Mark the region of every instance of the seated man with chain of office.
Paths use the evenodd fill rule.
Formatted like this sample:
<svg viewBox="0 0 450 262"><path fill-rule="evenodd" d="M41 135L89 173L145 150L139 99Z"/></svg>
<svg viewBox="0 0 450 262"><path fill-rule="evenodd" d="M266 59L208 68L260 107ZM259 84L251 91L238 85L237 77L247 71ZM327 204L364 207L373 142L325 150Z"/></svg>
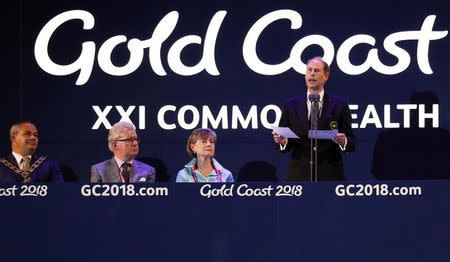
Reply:
<svg viewBox="0 0 450 262"><path fill-rule="evenodd" d="M155 182L155 169L152 167L136 160L135 159L139 152L139 140L136 132L135 127L132 123L123 121L115 124L112 127L109 131L108 140L108 145L110 150L114 156L110 159L100 163L96 164L91 167L91 182L122 182L126 183L147 182Z"/></svg>
<svg viewBox="0 0 450 262"><path fill-rule="evenodd" d="M25 121L14 124L10 129L10 138L12 153L4 158L0 158L0 183L36 182L64 182L61 170L56 161L47 159L47 156L36 156L35 153L37 149L39 140L38 137L37 129L33 123Z"/></svg>

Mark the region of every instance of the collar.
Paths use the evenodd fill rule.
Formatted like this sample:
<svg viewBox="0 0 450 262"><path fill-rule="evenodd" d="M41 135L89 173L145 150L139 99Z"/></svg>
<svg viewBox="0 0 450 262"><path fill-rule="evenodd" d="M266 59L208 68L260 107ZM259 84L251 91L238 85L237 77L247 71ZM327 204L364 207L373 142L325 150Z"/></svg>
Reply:
<svg viewBox="0 0 450 262"><path fill-rule="evenodd" d="M223 169L223 168L218 161L213 158L212 159L212 165L214 170L217 175L220 175L221 173L221 169ZM184 166L193 170L191 171L194 171L194 173L197 169L196 162L197 164L197 158L193 158L189 163Z"/></svg>
<svg viewBox="0 0 450 262"><path fill-rule="evenodd" d="M119 168L121 167L123 163L124 163L126 162L120 159L115 156L114 157L115 161ZM134 159L130 161L127 162L130 163L133 167L133 163Z"/></svg>
<svg viewBox="0 0 450 262"><path fill-rule="evenodd" d="M20 166L21 164L22 159L25 157L30 157L28 158L32 159L32 156L31 155L25 156L23 156L13 151L12 150L12 154L16 160L18 165Z"/></svg>

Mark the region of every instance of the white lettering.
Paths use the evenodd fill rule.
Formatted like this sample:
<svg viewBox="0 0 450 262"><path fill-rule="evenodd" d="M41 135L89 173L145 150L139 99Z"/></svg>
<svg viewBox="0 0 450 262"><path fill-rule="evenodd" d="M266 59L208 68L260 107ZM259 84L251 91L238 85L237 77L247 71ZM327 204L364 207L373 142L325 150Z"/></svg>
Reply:
<svg viewBox="0 0 450 262"><path fill-rule="evenodd" d="M425 105L421 104L420 104L418 108L419 114L418 113L419 121L419 126L420 128L424 128L425 126L425 119L432 119L432 127L435 128L439 127L439 105L437 104L433 104L432 107L432 112L428 113L425 112Z"/></svg>
<svg viewBox="0 0 450 262"><path fill-rule="evenodd" d="M397 32L390 34L384 39L383 46L386 52L394 56L398 61L393 65L385 65L380 60L376 46L376 40L373 36L366 34L354 35L343 41L336 53L336 62L341 71L350 75L357 75L365 73L371 68L382 74L389 75L399 74L408 68L411 60L410 55L407 51L398 46L398 42L410 40L417 40L417 62L420 70L425 74L433 74L428 56L430 41L442 39L447 36L448 31L433 31L436 15L429 15L423 20L421 30ZM179 15L177 11L171 11L160 20L153 32L151 38L144 40L133 38L128 41L125 35L112 36L100 46L97 57L99 66L105 73L115 76L123 76L133 73L142 63L145 49L149 48L149 62L152 69L157 75L163 76L167 75L162 62L161 53L163 44L173 32L178 22ZM334 58L335 50L333 43L328 37L318 34L303 36L291 48L290 55L278 64L268 64L262 61L256 51L256 46L261 35L268 26L277 21L287 19L291 24L290 29L295 30L300 29L303 23L302 15L293 10L284 9L273 11L263 16L252 25L244 39L242 53L245 62L250 69L257 73L264 75L276 75L281 74L292 68L301 74L305 73L306 65L301 60L301 56L304 50L312 45L319 45L323 50L323 57L326 62L331 64ZM80 71L75 85L84 85L89 79L92 72L96 53L96 43L92 41L86 41L82 43L82 50L79 57L72 63L67 65L56 64L49 56L49 42L54 32L66 22L77 19L83 21L83 30L92 30L96 21L91 13L81 10L71 10L60 14L51 19L42 29L37 36L34 48L35 58L39 66L47 73L58 76L64 76ZM187 35L175 41L169 49L167 56L167 63L173 72L180 75L187 76L198 74L204 70L211 75L216 76L220 75L215 58L215 49L219 31L227 12L222 10L215 13L208 26L204 39L202 56L197 64L192 66L185 65L181 59L181 53L189 45L202 45L202 38L197 35ZM114 65L111 60L111 54L116 47L126 42L130 58L126 65L120 66ZM366 61L359 65L354 65L350 60L350 54L353 48L361 44L367 44L373 47L369 50Z"/></svg>
<svg viewBox="0 0 450 262"><path fill-rule="evenodd" d="M378 128L382 128L382 126L381 122L374 105L369 104L366 110L361 123L360 126L360 128L364 128L368 125L366 124L376 124L374 125Z"/></svg>
<svg viewBox="0 0 450 262"><path fill-rule="evenodd" d="M265 15L258 20L250 29L247 34L244 40L243 47L243 57L248 67L257 73L265 75L277 75L283 73L291 68L291 63L289 59L287 59L283 62L279 64L275 65L270 65L262 62L259 58L256 52L256 48L257 42L259 37L262 32L268 25L277 20L284 19L288 19L291 23L291 29L299 29L302 24L302 19L301 15L297 12L292 10L277 10Z"/></svg>
<svg viewBox="0 0 450 262"><path fill-rule="evenodd" d="M199 123L200 116L198 109L192 105L186 105L182 107L181 107L178 113L177 118L178 122L182 128L187 130L191 130L197 127ZM187 111L191 111L193 116L192 118L192 122L188 124L186 121L185 116L185 115Z"/></svg>
<svg viewBox="0 0 450 262"><path fill-rule="evenodd" d="M112 108L112 106L106 106L104 110L102 111L99 106L92 106L98 117L97 121L96 121L92 127L92 130L95 130L99 128L102 123L104 125L106 129L110 129L111 128L111 124L109 122L106 117L111 110Z"/></svg>
<svg viewBox="0 0 450 262"><path fill-rule="evenodd" d="M354 110L358 110L358 105L349 105L349 109L352 111ZM358 114L353 114L352 112L351 116L352 120L356 120L358 118L357 115ZM352 123L351 126L353 128L358 128L358 124L356 123Z"/></svg>
<svg viewBox="0 0 450 262"><path fill-rule="evenodd" d="M151 38L146 40L141 40L134 38L127 42L127 47L130 53L130 58L127 64L119 67L114 65L111 60L111 55L113 51L118 45L127 41L127 37L123 35L114 36L106 40L101 46L99 50L97 59L100 67L105 73L115 76L124 76L132 73L141 65L144 53L144 49L149 48L149 62L154 72L162 77L167 74L163 67L161 59L161 50L163 42L170 36L176 26L179 17L178 12L172 11L165 16L156 26ZM80 74L75 85L83 85L89 80L94 64L96 44L91 41L82 43L82 52L76 61L69 65L58 65L51 60L48 53L48 47L51 36L61 25L70 20L79 19L83 21L83 29L88 30L93 29L95 22L93 15L87 11L79 10L73 10L59 14L49 21L43 28L36 39L34 51L36 60L39 66L46 72L50 74L59 76L68 75L80 70ZM199 63L194 66L186 66L181 60L181 52L188 44L201 44L201 37L194 35L189 35L181 38L174 43L169 50L168 55L168 63L170 68L176 73L182 75L193 75L205 70L210 74L215 76L220 75L215 62L215 45L220 27L227 13L226 11L218 11L213 17L208 27L205 37L203 55Z"/></svg>
<svg viewBox="0 0 450 262"><path fill-rule="evenodd" d="M140 65L142 61L144 53L143 52L143 48L149 46L144 46L140 40L136 39L131 39L127 45L130 52L130 58L127 64L121 67L114 66L111 60L111 55L114 48L121 43L126 42L127 38L123 35L118 36L106 40L104 44L100 48L98 54L98 62L100 67L104 72L114 76L122 76L127 75L135 71Z"/></svg>
<svg viewBox="0 0 450 262"><path fill-rule="evenodd" d="M131 113L134 111L135 107L136 106L129 106L127 110L125 111L122 106L116 106L115 108L119 113L121 117L122 118L118 121L124 121L132 123L131 119L130 118Z"/></svg>
<svg viewBox="0 0 450 262"><path fill-rule="evenodd" d="M338 50L336 59L338 67L345 73L351 75L357 75L361 74L365 72L370 68L371 64L368 58L363 64L359 65L353 65L350 61L350 52L353 47L359 44L368 44L374 47L376 40L372 36L359 34L351 37L344 41Z"/></svg>
<svg viewBox="0 0 450 262"><path fill-rule="evenodd" d="M139 106L139 129L143 130L143 128L144 130L146 125L145 112L145 106Z"/></svg>
<svg viewBox="0 0 450 262"><path fill-rule="evenodd" d="M188 44L201 44L201 39L199 36L193 35L186 36L178 40L173 44L168 53L168 63L171 69L177 74L187 76L197 74L205 69L208 73L215 76L220 75L215 62L215 44L219 30L227 12L225 11L218 11L213 17L208 27L205 40L202 59L200 61L197 65L190 67L185 65L181 60L181 52Z"/></svg>
<svg viewBox="0 0 450 262"><path fill-rule="evenodd" d="M403 110L404 114L403 115L404 122L403 120L403 127L406 128L410 128L410 120L411 122L410 111L413 109L417 109L417 105L413 104L398 104L396 109Z"/></svg>
<svg viewBox="0 0 450 262"><path fill-rule="evenodd" d="M247 118L244 118L238 106L234 105L232 108L232 123L231 128L233 129L237 129L238 125L238 120L241 125L243 129L247 129L251 121L252 127L251 125L252 129L257 129L258 126L257 121L258 116L257 111L257 106L255 105L251 106L251 107L247 116Z"/></svg>
<svg viewBox="0 0 450 262"><path fill-rule="evenodd" d="M282 112L278 106L269 104L263 107L259 114L257 105L252 105L246 116L242 115L242 111L237 105L233 105L230 111L228 105L222 105L218 112L213 112L207 104L198 108L193 105L183 105L179 109L174 105L165 105L158 110L157 117L157 122L160 127L165 130L173 130L179 127L186 130L190 130L200 127L205 128L220 129L258 129L260 124L264 129L272 129L272 125L277 126L281 117ZM349 107L351 111L352 128L368 128L371 124L376 128L410 128L412 122L417 127L424 128L427 119L431 119L433 128L439 127L439 104L433 104L431 112L425 112L426 106L422 104L400 104L393 106L387 104L377 109L373 103L362 109L360 105L350 104ZM121 117L119 121L127 121L132 123L131 117L134 110L138 107L138 128L144 131L146 127L145 116L146 118L145 106L137 106L133 105L129 106L125 109L121 105L113 106L109 105L102 109L96 105L91 106L97 115L98 119L92 127L93 130L99 129L102 124L106 129L110 129L111 125L107 118L113 107ZM399 117L403 116L403 120L392 122L391 115L398 116L399 114L393 113L394 108L402 112ZM358 125L358 109L365 110L362 119ZM174 113L170 117L166 119L168 112ZM415 116L413 120L411 119L413 115ZM231 128L229 125L231 120Z"/></svg>
<svg viewBox="0 0 450 262"><path fill-rule="evenodd" d="M377 48L373 48L368 52L367 59L360 65L355 65L350 62L350 52L356 45L363 44L368 44L374 47L376 43L376 39L370 35L364 34L355 35L350 37L342 43L337 52L336 57L338 67L345 73L351 75L358 75L364 73L371 68L382 74L388 75L392 75L400 73L407 69L411 60L409 53L397 45L397 42L408 40L417 40L417 60L420 70L426 74L433 74L429 64L428 53L430 41L441 39L447 36L448 31L433 31L433 27L436 17L435 15L430 15L425 18L420 31L409 31L393 33L386 37L382 45L386 51L396 57L398 61L395 65L387 66L380 61ZM291 29L299 29L302 25L302 17L298 12L291 10L276 10L260 18L249 30L243 44L243 58L249 68L257 73L265 75L275 75L283 73L291 68L304 75L306 67L304 63L300 60L302 52L309 46L314 45L319 45L324 51L323 57L326 62L330 64L333 60L334 54L334 45L327 37L320 35L312 35L306 36L299 40L291 49L290 57L278 64L267 64L261 61L256 52L256 46L261 33L272 23L278 20L285 19L291 21Z"/></svg>
<svg viewBox="0 0 450 262"><path fill-rule="evenodd" d="M276 126L278 126L281 116L282 113L280 108L278 106L274 105L267 105L261 110L260 117L261 124L266 128L269 129L271 129L273 125ZM275 119L274 122L270 123L268 120L268 116L267 116L269 111L274 111L275 115Z"/></svg>
<svg viewBox="0 0 450 262"><path fill-rule="evenodd" d="M390 105L384 105L384 128L399 128L400 126L400 124L398 123L392 123L391 120L391 109Z"/></svg>
<svg viewBox="0 0 450 262"><path fill-rule="evenodd" d="M228 129L228 121L227 106L223 105L225 106L222 106L218 114L216 119L214 119L214 117L208 106L203 106L202 117L202 128L208 128L208 123L210 123L213 129L217 129L220 123L222 123L222 129Z"/></svg>
<svg viewBox="0 0 450 262"><path fill-rule="evenodd" d="M75 85L84 85L88 80L92 71L95 55L95 43L91 41L83 43L81 53L77 60L68 65L59 65L53 62L49 56L48 49L49 40L56 29L66 22L75 19L83 20L83 29L88 30L94 28L95 21L94 17L88 12L81 10L71 10L57 15L46 24L39 33L35 43L34 50L35 58L39 66L46 72L53 75L60 76L69 75L79 70L81 70Z"/></svg>
<svg viewBox="0 0 450 262"><path fill-rule="evenodd" d="M171 130L176 129L176 125L174 124L167 124L164 118L166 112L169 111L175 112L176 110L176 106L172 105L165 105L158 111L157 118L158 123L160 127L166 130Z"/></svg>

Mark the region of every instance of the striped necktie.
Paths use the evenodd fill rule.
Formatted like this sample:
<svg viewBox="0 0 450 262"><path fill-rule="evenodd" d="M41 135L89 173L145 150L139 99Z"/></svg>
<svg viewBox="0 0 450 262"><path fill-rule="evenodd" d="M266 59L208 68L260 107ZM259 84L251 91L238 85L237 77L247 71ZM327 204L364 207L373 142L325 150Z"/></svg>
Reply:
<svg viewBox="0 0 450 262"><path fill-rule="evenodd" d="M128 183L130 179L131 171L131 164L126 162L121 165L122 170L121 174L125 182Z"/></svg>
<svg viewBox="0 0 450 262"><path fill-rule="evenodd" d="M22 163L22 169L23 171L27 171L30 167L30 163L31 161L30 157L23 157L21 161Z"/></svg>
<svg viewBox="0 0 450 262"><path fill-rule="evenodd" d="M319 112L314 105L314 103L311 103L310 118L311 126L311 130L315 130L317 129L318 113Z"/></svg>

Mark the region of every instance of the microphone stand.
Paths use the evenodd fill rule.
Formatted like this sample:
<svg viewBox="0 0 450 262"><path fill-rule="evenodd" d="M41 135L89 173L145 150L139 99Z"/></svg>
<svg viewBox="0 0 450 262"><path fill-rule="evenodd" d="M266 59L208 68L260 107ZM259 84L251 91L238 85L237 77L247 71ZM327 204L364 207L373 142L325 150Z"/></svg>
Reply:
<svg viewBox="0 0 450 262"><path fill-rule="evenodd" d="M318 111L318 101L316 100L311 102L311 108L310 116L311 124L311 129L313 133L310 139L310 176L311 182L317 182L318 180L318 169L317 160L318 144L317 133Z"/></svg>

